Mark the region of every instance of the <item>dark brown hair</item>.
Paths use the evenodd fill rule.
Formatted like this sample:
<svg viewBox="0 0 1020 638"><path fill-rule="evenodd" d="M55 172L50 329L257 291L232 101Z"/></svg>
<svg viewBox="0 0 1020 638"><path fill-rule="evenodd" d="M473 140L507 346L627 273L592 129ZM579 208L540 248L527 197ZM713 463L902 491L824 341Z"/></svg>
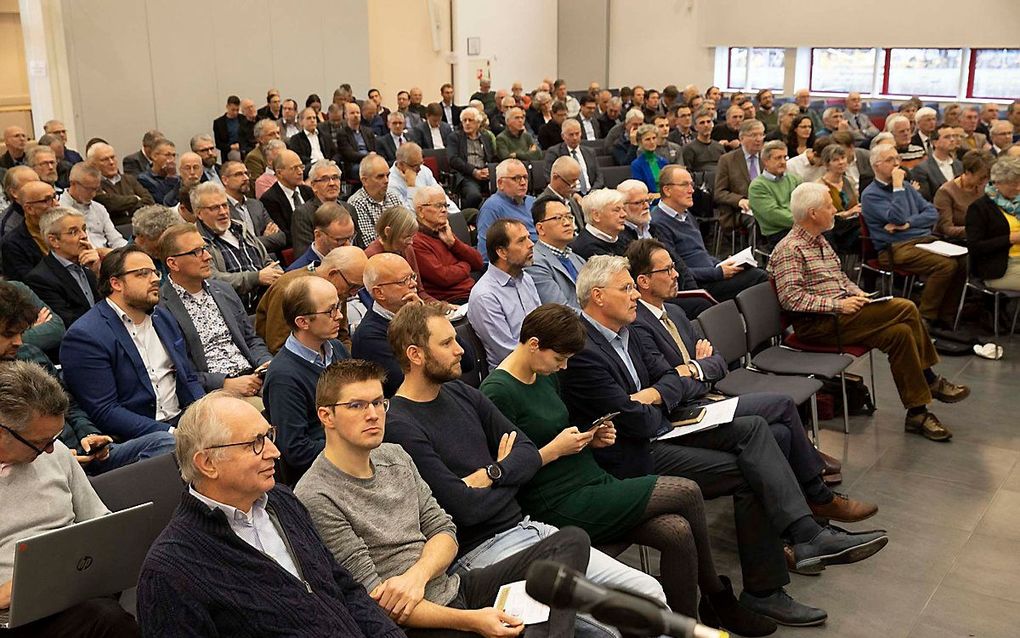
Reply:
<svg viewBox="0 0 1020 638"><path fill-rule="evenodd" d="M537 338L540 349L549 349L561 355L570 356L582 351L586 342L586 332L577 313L569 307L561 304L549 303L540 306L528 314L523 321L519 339L519 343L525 343L532 338Z"/></svg>

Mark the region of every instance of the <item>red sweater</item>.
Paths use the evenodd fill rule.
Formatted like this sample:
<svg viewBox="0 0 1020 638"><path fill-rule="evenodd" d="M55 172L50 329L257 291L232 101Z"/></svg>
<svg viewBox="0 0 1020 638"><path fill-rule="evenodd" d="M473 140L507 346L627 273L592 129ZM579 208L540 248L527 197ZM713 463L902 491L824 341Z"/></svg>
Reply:
<svg viewBox="0 0 1020 638"><path fill-rule="evenodd" d="M429 295L441 300L466 300L475 280L469 275L473 271L480 271L484 267L481 255L475 249L458 239L450 248L440 239L424 230L419 230L414 237L412 246L419 268L422 286Z"/></svg>

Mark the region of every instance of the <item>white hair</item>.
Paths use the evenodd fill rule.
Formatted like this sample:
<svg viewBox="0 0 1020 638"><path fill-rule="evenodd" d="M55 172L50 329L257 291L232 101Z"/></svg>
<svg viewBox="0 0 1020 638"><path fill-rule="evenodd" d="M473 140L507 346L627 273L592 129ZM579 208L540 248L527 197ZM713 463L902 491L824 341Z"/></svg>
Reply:
<svg viewBox="0 0 1020 638"><path fill-rule="evenodd" d="M579 304L583 309L590 300L592 292L595 288L606 287L614 276L621 271L629 271L629 261L626 257L610 255L594 255L584 264L579 273L576 283L576 293Z"/></svg>
<svg viewBox="0 0 1020 638"><path fill-rule="evenodd" d="M435 195L442 194L445 198L445 191L441 186L437 185L427 186L417 188L413 198L413 204L416 209Z"/></svg>
<svg viewBox="0 0 1020 638"><path fill-rule="evenodd" d="M633 108L627 112L625 116L625 124L629 123L633 120L639 120L644 123L644 114L641 110Z"/></svg>
<svg viewBox="0 0 1020 638"><path fill-rule="evenodd" d="M480 120L480 116L479 111L475 108L469 106L461 111L459 116L461 121L462 122L469 118L476 120Z"/></svg>
<svg viewBox="0 0 1020 638"><path fill-rule="evenodd" d="M649 191L647 186L643 181L635 179L626 179L617 186L616 190L625 193L636 193L647 194Z"/></svg>
<svg viewBox="0 0 1020 638"><path fill-rule="evenodd" d="M212 181L208 181L199 184L190 191L189 198L190 207L192 211L197 211L203 198L209 195L218 194L226 195L225 188L220 184Z"/></svg>
<svg viewBox="0 0 1020 638"><path fill-rule="evenodd" d="M607 188L594 189L584 196L581 203L582 209L586 219L592 219L593 213L597 213L610 206L623 203L625 199L624 195L616 190Z"/></svg>
<svg viewBox="0 0 1020 638"><path fill-rule="evenodd" d="M84 213L69 207L59 206L50 209L42 215L39 221L39 226L43 237L53 234L57 234L55 228L64 218L70 216L84 218Z"/></svg>
<svg viewBox="0 0 1020 638"><path fill-rule="evenodd" d="M499 163L496 168L496 175L497 179L506 177L513 166L520 166L525 169L525 165L520 160L513 158L508 158Z"/></svg>
<svg viewBox="0 0 1020 638"><path fill-rule="evenodd" d="M801 184L795 188L791 195L790 206L794 222L799 223L803 221L811 209L816 209L824 205L825 202L831 198L827 187L822 184L815 182L807 182Z"/></svg>
<svg viewBox="0 0 1020 638"><path fill-rule="evenodd" d="M894 143L894 139L892 133L884 131L875 136L870 143L869 148L873 150L887 143Z"/></svg>
<svg viewBox="0 0 1020 638"><path fill-rule="evenodd" d="M893 114L888 117L885 123L885 132L892 132L895 125L901 120L907 122L909 125L909 120L905 116L898 114Z"/></svg>
<svg viewBox="0 0 1020 638"><path fill-rule="evenodd" d="M325 159L313 163L309 171L309 175L308 177L309 181L313 181L328 169L336 167L342 177L342 171L334 160Z"/></svg>
<svg viewBox="0 0 1020 638"><path fill-rule="evenodd" d="M883 160L883 155L889 153L897 153L896 149L894 146L887 144L880 144L882 145L875 146L870 150L869 161L870 165L873 167Z"/></svg>
<svg viewBox="0 0 1020 638"><path fill-rule="evenodd" d="M937 117L937 113L934 108L928 107L922 107L916 111L914 118L915 122L923 117L931 116L932 117Z"/></svg>

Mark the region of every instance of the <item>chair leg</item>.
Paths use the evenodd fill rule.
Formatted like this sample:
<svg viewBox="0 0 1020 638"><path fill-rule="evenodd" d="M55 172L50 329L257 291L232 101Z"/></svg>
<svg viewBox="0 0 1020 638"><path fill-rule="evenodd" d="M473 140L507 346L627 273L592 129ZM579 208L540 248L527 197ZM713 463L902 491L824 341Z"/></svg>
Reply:
<svg viewBox="0 0 1020 638"><path fill-rule="evenodd" d="M966 295L969 285L965 284L965 285L961 293L961 297L953 326L954 333L957 329L962 315L962 311L965 303Z"/></svg>
<svg viewBox="0 0 1020 638"><path fill-rule="evenodd" d="M873 349L869 351L869 365L871 386L872 398L872 402L877 410L877 389L875 385L875 379L874 374L875 370Z"/></svg>
<svg viewBox="0 0 1020 638"><path fill-rule="evenodd" d="M843 408L843 413L844 433L849 435L848 407L845 371L840 373L840 374Z"/></svg>
<svg viewBox="0 0 1020 638"><path fill-rule="evenodd" d="M812 426L815 447L820 449L819 426L818 419L817 396L813 394L810 401L811 408Z"/></svg>
<svg viewBox="0 0 1020 638"><path fill-rule="evenodd" d="M1001 296L997 291L993 296L994 301L993 306L994 310L993 325L993 331L994 337L997 341L999 332L998 328L999 324L1000 298Z"/></svg>
<svg viewBox="0 0 1020 638"><path fill-rule="evenodd" d="M1020 299L1017 299L1015 303L1016 307L1014 311L1014 315L1011 326L1010 333L1010 337L1012 338L1016 328L1017 319L1020 314Z"/></svg>
<svg viewBox="0 0 1020 638"><path fill-rule="evenodd" d="M640 562L641 570L647 574L651 575L651 568L649 556L648 549L645 545L639 545L639 558Z"/></svg>

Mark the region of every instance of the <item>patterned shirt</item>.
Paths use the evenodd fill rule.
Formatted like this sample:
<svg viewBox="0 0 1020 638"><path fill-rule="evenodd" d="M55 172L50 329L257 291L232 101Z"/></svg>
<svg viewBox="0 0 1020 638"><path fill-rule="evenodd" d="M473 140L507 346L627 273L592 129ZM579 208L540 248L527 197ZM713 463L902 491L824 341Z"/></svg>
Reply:
<svg viewBox="0 0 1020 638"><path fill-rule="evenodd" d="M234 243L225 238L226 233L219 235L209 232L212 244L220 251L224 261L224 270L231 273L259 271L265 266L260 253L252 243L248 242L243 230L243 224L237 220L232 220L228 232L232 235Z"/></svg>
<svg viewBox="0 0 1020 638"><path fill-rule="evenodd" d="M774 278L780 304L785 310L797 312L837 312L840 299L864 293L844 273L837 255L824 237L812 235L798 225L794 225L789 234L777 244L768 262L769 275Z"/></svg>
<svg viewBox="0 0 1020 638"><path fill-rule="evenodd" d="M235 375L253 367L234 342L220 310L205 284L199 292L192 294L171 279L171 284L181 300L186 311L190 317L199 336L206 359L208 372L229 375Z"/></svg>
<svg viewBox="0 0 1020 638"><path fill-rule="evenodd" d="M399 197L394 191L387 191L380 203L376 201L362 187L347 201L356 210L357 235L362 243L363 248L376 239L375 225L384 210L389 208L404 205Z"/></svg>

